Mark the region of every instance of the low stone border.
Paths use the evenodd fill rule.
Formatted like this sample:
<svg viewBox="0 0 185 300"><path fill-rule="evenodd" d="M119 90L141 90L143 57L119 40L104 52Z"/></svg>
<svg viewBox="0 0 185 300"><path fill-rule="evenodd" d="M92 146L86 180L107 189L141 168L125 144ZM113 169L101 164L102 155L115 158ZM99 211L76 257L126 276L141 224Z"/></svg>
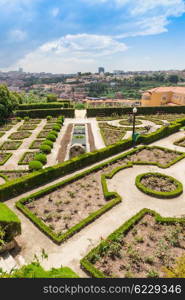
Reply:
<svg viewBox="0 0 185 300"><path fill-rule="evenodd" d="M138 189L144 193L151 196L158 198L162 198L167 199L176 197L183 193L183 185L179 181L172 177L164 174L158 173L154 173L148 172L150 173L144 173L137 176L136 179L135 184ZM165 178L169 180L176 185L176 189L172 191L166 192L157 191L149 188L143 185L141 182L144 177L148 177L151 176L155 176L161 178Z"/></svg>
<svg viewBox="0 0 185 300"><path fill-rule="evenodd" d="M185 147L185 137L182 138L174 142L174 145L181 147ZM184 142L184 145L180 144Z"/></svg>

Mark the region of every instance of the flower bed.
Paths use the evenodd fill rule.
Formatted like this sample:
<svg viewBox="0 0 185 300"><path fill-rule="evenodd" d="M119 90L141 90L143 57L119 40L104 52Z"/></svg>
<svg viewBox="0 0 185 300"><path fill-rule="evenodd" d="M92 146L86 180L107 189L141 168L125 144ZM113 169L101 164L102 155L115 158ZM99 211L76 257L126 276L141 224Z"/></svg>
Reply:
<svg viewBox="0 0 185 300"><path fill-rule="evenodd" d="M125 119L126 120L123 120L119 121L119 124L125 126L132 126L133 124L132 120L130 123L129 121ZM141 125L142 123L142 121L138 120L136 120L135 123L136 127L137 125Z"/></svg>
<svg viewBox="0 0 185 300"><path fill-rule="evenodd" d="M182 138L174 142L174 146L175 145L182 147L185 147L185 137Z"/></svg>
<svg viewBox="0 0 185 300"><path fill-rule="evenodd" d="M13 170L15 171L9 170L0 170L1 177L2 175L5 179L7 181L16 180L14 179L22 178L24 176L29 174L29 172L24 170Z"/></svg>
<svg viewBox="0 0 185 300"><path fill-rule="evenodd" d="M4 126L0 126L0 131L8 131L14 127L10 125L2 125Z"/></svg>
<svg viewBox="0 0 185 300"><path fill-rule="evenodd" d="M166 174L156 173L143 173L145 174L141 174L136 177L136 181L135 183L138 189L142 191L143 193L159 198L173 198L179 196L183 191L183 187L181 183L173 177L165 175Z"/></svg>
<svg viewBox="0 0 185 300"><path fill-rule="evenodd" d="M43 129L46 130L51 130L56 123L47 123L49 124L45 125Z"/></svg>
<svg viewBox="0 0 185 300"><path fill-rule="evenodd" d="M32 142L29 148L30 149L39 149L44 140L36 140Z"/></svg>
<svg viewBox="0 0 185 300"><path fill-rule="evenodd" d="M16 130L20 131L35 130L37 127L37 125L31 124L25 124L21 126Z"/></svg>
<svg viewBox="0 0 185 300"><path fill-rule="evenodd" d="M3 143L0 147L1 150L17 150L20 146L22 143L21 141L7 141Z"/></svg>
<svg viewBox="0 0 185 300"><path fill-rule="evenodd" d="M38 140L40 138L46 138L50 132L52 130L42 130L37 136Z"/></svg>
<svg viewBox="0 0 185 300"><path fill-rule="evenodd" d="M100 277L98 278L111 277L126 278L130 277L139 278L164 277L164 266L169 268L174 265L176 258L182 256L185 252L184 229L185 231L185 219L163 218L155 212L147 209L144 209L126 222L106 239L101 242L98 246L92 250L81 260L81 264L84 270L93 277Z"/></svg>
<svg viewBox="0 0 185 300"><path fill-rule="evenodd" d="M0 137L2 137L5 133L6 132L0 132Z"/></svg>
<svg viewBox="0 0 185 300"><path fill-rule="evenodd" d="M99 123L100 131L103 139L106 146L113 144L121 140L122 140L126 133L126 130L124 128L120 128L115 126L110 125L106 123Z"/></svg>
<svg viewBox="0 0 185 300"><path fill-rule="evenodd" d="M0 165L4 165L12 155L12 153L0 153Z"/></svg>
<svg viewBox="0 0 185 300"><path fill-rule="evenodd" d="M39 153L37 152L25 152L21 158L18 163L18 165L25 165L29 164L29 162L33 161L35 156L35 154Z"/></svg>
<svg viewBox="0 0 185 300"><path fill-rule="evenodd" d="M14 140L20 140L30 137L32 133L27 131L18 131L13 133L7 138Z"/></svg>

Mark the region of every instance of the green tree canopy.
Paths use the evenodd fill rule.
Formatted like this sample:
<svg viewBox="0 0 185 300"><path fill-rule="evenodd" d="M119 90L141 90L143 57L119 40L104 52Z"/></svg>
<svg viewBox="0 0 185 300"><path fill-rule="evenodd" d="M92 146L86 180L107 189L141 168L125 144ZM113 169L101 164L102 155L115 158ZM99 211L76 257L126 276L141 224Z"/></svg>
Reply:
<svg viewBox="0 0 185 300"><path fill-rule="evenodd" d="M47 97L47 102L56 102L57 100L57 95L55 94L48 94Z"/></svg>
<svg viewBox="0 0 185 300"><path fill-rule="evenodd" d="M16 108L18 104L18 99L14 92L10 92L6 85L0 85L0 113L1 121L2 121L8 118L12 113L15 108L16 110Z"/></svg>

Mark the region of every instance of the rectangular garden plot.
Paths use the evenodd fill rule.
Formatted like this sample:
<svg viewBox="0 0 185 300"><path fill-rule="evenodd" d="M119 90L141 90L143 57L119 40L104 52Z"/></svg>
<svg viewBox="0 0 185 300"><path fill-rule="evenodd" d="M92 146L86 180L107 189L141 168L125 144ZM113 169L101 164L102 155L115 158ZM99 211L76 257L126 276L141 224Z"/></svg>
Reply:
<svg viewBox="0 0 185 300"><path fill-rule="evenodd" d="M0 132L0 137L2 137L5 133L6 132Z"/></svg>
<svg viewBox="0 0 185 300"><path fill-rule="evenodd" d="M21 141L7 141L3 143L0 147L1 150L17 150L20 146L22 143Z"/></svg>
<svg viewBox="0 0 185 300"><path fill-rule="evenodd" d="M12 153L0 153L0 165L4 165L7 161L12 155Z"/></svg>
<svg viewBox="0 0 185 300"><path fill-rule="evenodd" d="M12 129L13 126L9 125L2 125L4 126L0 126L0 131L10 131L8 130Z"/></svg>
<svg viewBox="0 0 185 300"><path fill-rule="evenodd" d="M2 176L6 178L6 181L9 181L20 178L21 177L25 176L29 174L29 171L17 170L13 171L9 170L10 171L4 170L0 170L0 175L4 175Z"/></svg>
<svg viewBox="0 0 185 300"><path fill-rule="evenodd" d="M43 120L39 119L31 119L28 121L24 121L24 124L22 125L29 124L27 123L32 124L41 124L39 123Z"/></svg>
<svg viewBox="0 0 185 300"><path fill-rule="evenodd" d="M44 140L36 140L32 142L29 148L30 149L39 149Z"/></svg>
<svg viewBox="0 0 185 300"><path fill-rule="evenodd" d="M29 162L34 160L35 154L39 153L37 152L28 152L24 153L22 157L18 163L18 165L25 165L29 164Z"/></svg>
<svg viewBox="0 0 185 300"><path fill-rule="evenodd" d="M43 130L38 134L37 138L46 138L51 130Z"/></svg>
<svg viewBox="0 0 185 300"><path fill-rule="evenodd" d="M56 126L56 123L47 123L49 124L45 125L43 129L46 130L51 130L52 129L55 124Z"/></svg>
<svg viewBox="0 0 185 300"><path fill-rule="evenodd" d="M16 130L20 131L33 130L35 130L37 127L37 125L31 124L25 124L21 126Z"/></svg>
<svg viewBox="0 0 185 300"><path fill-rule="evenodd" d="M32 133L27 131L17 131L19 132L15 132L11 134L8 138L14 140L20 140L30 137Z"/></svg>
<svg viewBox="0 0 185 300"><path fill-rule="evenodd" d="M81 264L86 271L94 277L112 277L117 278L130 277L139 278L164 277L164 268L168 269L173 268L176 262L176 259L185 255L185 238L184 234L185 226L185 219L181 219L163 218L155 212L145 209L144 209L125 223L117 230L108 237L105 241L101 242L99 246L92 250L85 258L81 260Z"/></svg>

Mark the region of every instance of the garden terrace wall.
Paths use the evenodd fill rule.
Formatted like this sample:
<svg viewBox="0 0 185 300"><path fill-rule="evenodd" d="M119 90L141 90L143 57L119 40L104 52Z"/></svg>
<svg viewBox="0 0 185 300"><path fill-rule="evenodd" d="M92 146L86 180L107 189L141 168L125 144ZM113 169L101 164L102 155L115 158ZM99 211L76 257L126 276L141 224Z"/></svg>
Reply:
<svg viewBox="0 0 185 300"><path fill-rule="evenodd" d="M91 108L87 109L87 117L108 116L110 116L114 114L117 115L131 114L133 109L132 107L114 108ZM173 114L178 113L185 113L185 106L172 106L174 107L168 106L156 106L154 107L137 107L138 111L138 114L149 114L166 113L170 114L169 113Z"/></svg>
<svg viewBox="0 0 185 300"><path fill-rule="evenodd" d="M56 179L81 169L93 164L124 151L132 147L133 145L132 139L127 139L117 143L93 152L86 153L57 165L50 167L38 172L35 172L0 186L0 201L4 201L11 198L21 194L32 189ZM173 133L178 131L181 126L185 124L185 119L177 121L181 123L174 122L169 126L160 128L160 132L158 129L156 132L146 135L140 136L137 142L137 144L143 143L148 144L160 139Z"/></svg>
<svg viewBox="0 0 185 300"><path fill-rule="evenodd" d="M17 110L15 113L16 116L19 117L23 118L27 116L31 118L45 118L49 115L55 117L57 117L63 115L64 117L73 118L74 118L75 114L75 110L73 109L68 108L68 109L53 108L51 109L41 109L23 110Z"/></svg>
<svg viewBox="0 0 185 300"><path fill-rule="evenodd" d="M33 110L38 109L45 109L62 108L69 108L73 107L70 102L54 102L52 103L42 103L34 104L36 103L30 104L22 104L18 106L18 110L28 110L35 109Z"/></svg>

